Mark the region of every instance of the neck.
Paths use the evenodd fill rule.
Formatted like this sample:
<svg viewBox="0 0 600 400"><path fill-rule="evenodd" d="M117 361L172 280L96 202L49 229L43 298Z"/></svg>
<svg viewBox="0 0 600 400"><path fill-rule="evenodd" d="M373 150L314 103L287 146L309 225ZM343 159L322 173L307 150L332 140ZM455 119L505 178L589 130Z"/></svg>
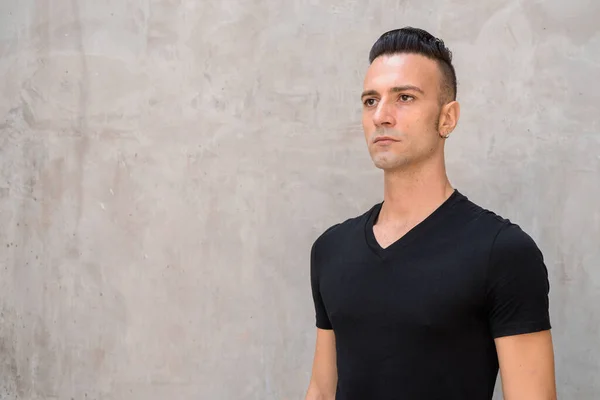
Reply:
<svg viewBox="0 0 600 400"><path fill-rule="evenodd" d="M384 202L378 218L379 222L404 224L423 219L437 208L450 197L454 190L447 177L446 171L442 160L441 164L424 167L420 166L412 169L408 168L401 170L384 170Z"/></svg>

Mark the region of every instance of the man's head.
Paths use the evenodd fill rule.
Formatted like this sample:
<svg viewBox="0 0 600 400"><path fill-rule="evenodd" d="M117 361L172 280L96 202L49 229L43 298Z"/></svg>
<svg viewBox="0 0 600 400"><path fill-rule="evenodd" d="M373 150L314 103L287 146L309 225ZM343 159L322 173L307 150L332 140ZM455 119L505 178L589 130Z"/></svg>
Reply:
<svg viewBox="0 0 600 400"><path fill-rule="evenodd" d="M443 140L455 127L459 117L460 108L456 100L456 78L451 53L442 42L425 31L413 28L404 28L384 33L373 46L369 55L370 64L365 77L362 97L363 107L363 126L370 153L376 166L385 170L392 170L433 160L443 162ZM380 140L385 136L390 140Z"/></svg>

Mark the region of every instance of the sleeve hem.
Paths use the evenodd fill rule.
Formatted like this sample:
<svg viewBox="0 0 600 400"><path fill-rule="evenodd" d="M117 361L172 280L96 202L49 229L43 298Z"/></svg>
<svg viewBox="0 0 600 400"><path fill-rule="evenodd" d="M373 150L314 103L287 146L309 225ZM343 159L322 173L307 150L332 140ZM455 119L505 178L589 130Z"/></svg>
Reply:
<svg viewBox="0 0 600 400"><path fill-rule="evenodd" d="M518 335L522 334L533 333L552 329L551 328L551 324L548 318L540 321L524 323L514 324L503 327L496 329L491 333L494 339L502 337Z"/></svg>
<svg viewBox="0 0 600 400"><path fill-rule="evenodd" d="M319 329L327 330L331 330L333 329L331 324L319 323L317 323L316 326Z"/></svg>

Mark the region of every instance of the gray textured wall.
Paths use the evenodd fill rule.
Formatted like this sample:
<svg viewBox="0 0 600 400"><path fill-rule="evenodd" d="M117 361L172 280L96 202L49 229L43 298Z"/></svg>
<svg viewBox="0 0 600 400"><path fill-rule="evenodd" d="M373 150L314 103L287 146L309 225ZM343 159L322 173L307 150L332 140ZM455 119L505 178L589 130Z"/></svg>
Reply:
<svg viewBox="0 0 600 400"><path fill-rule="evenodd" d="M330 1L54 0L4 0L0 10L0 399L176 399L273 400L302 398L308 381L314 341L314 325L308 278L308 252L315 237L329 225L362 212L382 197L381 173L371 165L360 127L360 93L370 45L385 30L406 25L421 26L444 38L454 52L459 79L463 118L447 146L450 181L471 199L519 223L539 242L549 265L559 395L566 399L600 399L600 23L600 2L593 0L528 0Z"/></svg>

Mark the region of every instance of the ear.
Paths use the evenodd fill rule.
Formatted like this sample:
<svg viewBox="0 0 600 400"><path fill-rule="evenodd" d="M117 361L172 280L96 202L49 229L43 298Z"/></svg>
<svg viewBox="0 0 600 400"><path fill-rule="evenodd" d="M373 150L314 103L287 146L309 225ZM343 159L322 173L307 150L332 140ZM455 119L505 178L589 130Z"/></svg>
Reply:
<svg viewBox="0 0 600 400"><path fill-rule="evenodd" d="M453 101L446 104L442 107L438 124L438 131L440 136L445 138L454 130L457 125L460 115L460 105L457 101Z"/></svg>

